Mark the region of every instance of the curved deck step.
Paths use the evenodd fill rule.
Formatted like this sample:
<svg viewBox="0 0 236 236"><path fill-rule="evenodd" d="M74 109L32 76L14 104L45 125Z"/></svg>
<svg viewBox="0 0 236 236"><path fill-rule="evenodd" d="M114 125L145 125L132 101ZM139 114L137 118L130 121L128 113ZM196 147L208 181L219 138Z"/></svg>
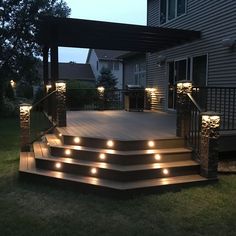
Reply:
<svg viewBox="0 0 236 236"><path fill-rule="evenodd" d="M100 161L99 156L102 153L107 156L107 161L113 163L127 164L142 163L156 163L155 155L158 154L161 156L159 162L166 162L184 160L190 160L191 158L192 150L185 148L179 148L159 149L145 150L125 151L113 150L98 148L93 148L80 146L70 145L63 145L60 139L55 136L50 134L45 136L47 144L50 149L50 154L53 156L62 156L67 157L64 150L70 150L71 152L70 157L96 161Z"/></svg>
<svg viewBox="0 0 236 236"><path fill-rule="evenodd" d="M36 169L34 163L33 165L34 159L33 153L26 153L22 152L20 158L21 162L20 167L20 173L27 176L37 176L41 178L49 179L57 181L60 181L77 184L79 188L81 185L86 185L86 186L103 188L121 191L132 190L136 190L141 189L139 190L154 188L158 189L164 186L177 186L182 185L182 186L195 183L206 183L211 182L216 180L214 179L210 180L200 176L201 175L188 175L184 176L170 177L158 179L152 179L135 181L125 182L121 182L103 179L95 177L85 176L81 176L67 173L63 173L59 171L55 171L39 169ZM28 165L27 162L32 163Z"/></svg>

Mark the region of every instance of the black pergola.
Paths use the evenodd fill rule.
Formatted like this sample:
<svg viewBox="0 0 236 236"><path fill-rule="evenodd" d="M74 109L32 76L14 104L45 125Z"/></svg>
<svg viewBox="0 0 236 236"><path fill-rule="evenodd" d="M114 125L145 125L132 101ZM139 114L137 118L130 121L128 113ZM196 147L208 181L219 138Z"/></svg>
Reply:
<svg viewBox="0 0 236 236"><path fill-rule="evenodd" d="M157 52L201 38L201 33L198 31L175 29L159 27L154 27L125 24L105 22L66 18L47 17L40 19L39 24L38 43L44 47L44 81L48 82L48 52L51 47L51 75L52 81L58 80L58 47L67 47L88 48L114 50L121 50L141 52Z"/></svg>

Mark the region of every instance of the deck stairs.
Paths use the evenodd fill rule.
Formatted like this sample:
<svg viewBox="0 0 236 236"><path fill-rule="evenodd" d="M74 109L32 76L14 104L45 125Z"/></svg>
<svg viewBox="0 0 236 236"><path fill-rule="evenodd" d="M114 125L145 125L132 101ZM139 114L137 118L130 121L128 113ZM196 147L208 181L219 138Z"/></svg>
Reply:
<svg viewBox="0 0 236 236"><path fill-rule="evenodd" d="M153 191L175 187L180 187L203 183L208 183L214 181L200 176L200 166L198 162L192 159L192 150L186 147L184 139L175 137L167 139L121 141L123 140L106 140L101 138L85 137L79 137L62 133L60 128L56 128L52 134L47 134L39 141L34 142L30 152L21 152L20 165L20 173L22 176L35 177L42 179L71 184L79 189L87 188L101 191L105 190L122 193L129 192L138 192Z"/></svg>

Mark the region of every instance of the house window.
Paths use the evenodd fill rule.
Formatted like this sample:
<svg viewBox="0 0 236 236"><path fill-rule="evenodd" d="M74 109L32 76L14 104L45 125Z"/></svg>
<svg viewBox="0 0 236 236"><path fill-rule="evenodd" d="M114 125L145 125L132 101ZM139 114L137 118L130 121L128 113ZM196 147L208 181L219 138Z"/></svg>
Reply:
<svg viewBox="0 0 236 236"><path fill-rule="evenodd" d="M141 64L136 64L134 68L134 84L137 85L145 86L146 74L146 68L145 63L139 63Z"/></svg>
<svg viewBox="0 0 236 236"><path fill-rule="evenodd" d="M186 13L186 1L188 0L161 0L160 3L160 24L163 24L180 16Z"/></svg>

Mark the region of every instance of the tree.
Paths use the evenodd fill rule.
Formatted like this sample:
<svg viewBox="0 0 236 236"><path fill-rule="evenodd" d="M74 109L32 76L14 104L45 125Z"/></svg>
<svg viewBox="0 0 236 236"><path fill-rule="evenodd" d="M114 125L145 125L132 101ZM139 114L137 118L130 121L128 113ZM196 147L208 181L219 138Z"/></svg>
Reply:
<svg viewBox="0 0 236 236"><path fill-rule="evenodd" d="M117 81L117 80L113 74L112 73L110 69L106 68L103 67L100 72L100 75L98 77L98 81L97 86L102 86L106 89L110 89L111 90L116 89Z"/></svg>
<svg viewBox="0 0 236 236"><path fill-rule="evenodd" d="M41 55L41 50L35 39L37 32L37 22L41 16L46 16L67 17L70 13L70 9L63 0L0 0L0 77L0 109L3 101L4 88L8 81L13 78L16 80L23 79L29 82L35 73L35 65L38 61L37 57Z"/></svg>

